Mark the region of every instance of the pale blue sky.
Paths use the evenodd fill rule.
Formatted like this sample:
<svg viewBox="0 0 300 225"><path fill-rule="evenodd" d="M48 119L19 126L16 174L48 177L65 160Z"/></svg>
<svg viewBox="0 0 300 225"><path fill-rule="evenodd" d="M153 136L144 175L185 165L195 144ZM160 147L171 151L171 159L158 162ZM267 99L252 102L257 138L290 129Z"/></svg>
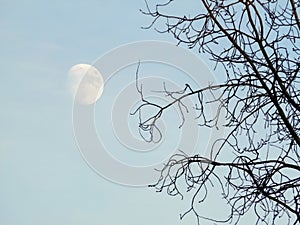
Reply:
<svg viewBox="0 0 300 225"><path fill-rule="evenodd" d="M78 63L92 63L106 52L120 45L135 41L150 40L163 40L175 43L171 36L158 34L152 30L143 30L139 27L147 24L152 20L140 14L139 9L145 7L144 0L118 1L91 0L83 1L16 1L0 0L0 57L1 61L0 74L0 99L2 104L0 115L0 224L7 225L144 225L196 224L195 218L191 215L180 221L178 215L188 208L188 202L155 193L153 189L124 187L107 181L92 171L83 159L75 143L72 122L72 99L67 89L67 73L71 66ZM212 213L219 210L217 203L205 209ZM185 11L196 9L195 4L186 6ZM183 10L183 1L173 9Z"/></svg>

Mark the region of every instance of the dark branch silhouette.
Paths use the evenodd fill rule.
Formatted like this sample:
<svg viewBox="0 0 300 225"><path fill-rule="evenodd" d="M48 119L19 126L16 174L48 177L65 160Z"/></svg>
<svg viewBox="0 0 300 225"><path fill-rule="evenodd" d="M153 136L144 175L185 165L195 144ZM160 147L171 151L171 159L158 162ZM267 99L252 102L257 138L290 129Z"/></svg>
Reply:
<svg viewBox="0 0 300 225"><path fill-rule="evenodd" d="M299 16L300 0L202 0L198 15L171 15L164 12L177 0L170 0L152 7L146 1L146 8L142 13L153 18L153 22L145 29L154 28L161 33L169 33L182 45L198 49L199 53L207 56L218 65L223 66L226 79L223 83L206 87L198 90L193 90L189 84L184 84L182 90L169 91L165 85L163 93L170 97L171 103L163 105L147 100L143 94L142 84L137 83L136 89L140 94L142 103L134 113L139 115L141 136L147 133L146 141L159 141L162 134L157 123L166 110L171 107L178 107L183 120L179 122L179 127L184 126L185 114L190 110L197 110L199 126L210 128L216 126L223 126L227 129L225 136L215 141L219 143L216 158L206 158L200 155L188 156L184 154L173 155L168 162L160 171L160 177L157 183L149 186L156 188L160 192L166 190L169 195L185 197L185 191L178 187L184 184L187 192L193 192L190 209L180 217L193 212L199 221L202 218L217 222L237 224L246 213L254 212L257 219L255 224L275 224L283 219L286 224L300 224L300 75L300 21ZM197 209L197 205L205 202L210 188L217 184L221 187L221 193L230 207L229 215L223 219L209 218L202 215ZM207 115L206 109L211 102L205 102L204 96L208 93L214 93L217 89L222 95L216 96L214 101L219 103L219 110L212 116ZM194 109L187 108L183 100L192 96L197 96ZM145 107L152 107L158 111L146 119L141 116ZM220 110L226 110L226 124L219 124ZM220 155L229 153L233 156L229 161L219 161ZM165 25L156 28L156 24L161 22Z"/></svg>

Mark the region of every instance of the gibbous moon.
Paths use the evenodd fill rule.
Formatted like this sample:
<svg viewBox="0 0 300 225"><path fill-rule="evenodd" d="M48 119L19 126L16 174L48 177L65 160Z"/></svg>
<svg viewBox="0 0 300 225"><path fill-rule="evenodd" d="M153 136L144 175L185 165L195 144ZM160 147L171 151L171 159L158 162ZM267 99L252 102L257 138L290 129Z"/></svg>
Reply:
<svg viewBox="0 0 300 225"><path fill-rule="evenodd" d="M94 66L87 64L77 64L73 66L72 66L69 71L69 88L73 96L75 101L81 104L85 104L86 105L90 104L94 104L101 96L103 92L104 82L103 83L103 78L101 74Z"/></svg>

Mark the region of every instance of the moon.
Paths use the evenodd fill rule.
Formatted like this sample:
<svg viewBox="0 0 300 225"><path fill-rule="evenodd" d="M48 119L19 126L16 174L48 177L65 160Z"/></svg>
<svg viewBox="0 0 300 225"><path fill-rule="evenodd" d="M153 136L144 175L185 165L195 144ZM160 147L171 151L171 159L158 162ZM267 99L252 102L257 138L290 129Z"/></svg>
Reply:
<svg viewBox="0 0 300 225"><path fill-rule="evenodd" d="M101 74L98 69L91 65L87 64L76 64L70 68L68 73L69 83L69 88L72 95L75 101L81 104L87 105L94 104L101 96L103 92L104 83L103 78Z"/></svg>

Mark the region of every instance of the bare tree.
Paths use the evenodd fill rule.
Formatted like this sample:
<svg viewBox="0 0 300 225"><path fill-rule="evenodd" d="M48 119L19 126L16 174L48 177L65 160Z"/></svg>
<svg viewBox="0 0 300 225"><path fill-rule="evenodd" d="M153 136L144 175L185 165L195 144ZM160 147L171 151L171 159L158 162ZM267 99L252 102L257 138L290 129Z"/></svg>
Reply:
<svg viewBox="0 0 300 225"><path fill-rule="evenodd" d="M186 113L184 99L192 95L197 97L195 108L199 114L199 126L210 128L217 125L221 110L226 110L226 123L221 125L226 127L225 137L216 140L219 144L217 157L211 158L199 155L189 156L182 154L173 155L160 171L161 176L156 184L150 186L155 187L159 192L167 190L167 194L184 197L187 192L193 192L190 207L181 217L193 212L199 221L203 218L216 222L238 224L241 218L252 211L256 216L256 224L275 224L283 220L285 224L300 224L300 72L300 23L299 14L300 0L201 0L198 15L172 15L165 13L176 1L170 0L152 7L147 3L143 13L153 18L153 22L146 29L154 27L158 32L172 34L178 43L198 50L200 54L208 55L217 65L223 65L226 80L220 84L213 84L202 89L194 90L186 83L180 91L170 91L165 87L164 91L172 100L171 104L161 105L144 98L141 86L137 81L137 89L141 96L142 103L135 113L140 115L146 106L155 108L158 112L145 119L141 115L139 129L143 132L148 132L151 138L146 141L154 141L154 134L160 134L157 122L169 107L177 107L181 110L183 119ZM211 187L216 184L220 185L222 194L230 209L227 218L221 219L204 217L197 209L197 205L204 203ZM204 95L208 92L221 91L221 96L216 96L215 100L221 104L216 114L209 117L205 109L212 102L205 102ZM234 153L229 161L218 161L221 154L230 152ZM186 191L181 188L184 183Z"/></svg>

